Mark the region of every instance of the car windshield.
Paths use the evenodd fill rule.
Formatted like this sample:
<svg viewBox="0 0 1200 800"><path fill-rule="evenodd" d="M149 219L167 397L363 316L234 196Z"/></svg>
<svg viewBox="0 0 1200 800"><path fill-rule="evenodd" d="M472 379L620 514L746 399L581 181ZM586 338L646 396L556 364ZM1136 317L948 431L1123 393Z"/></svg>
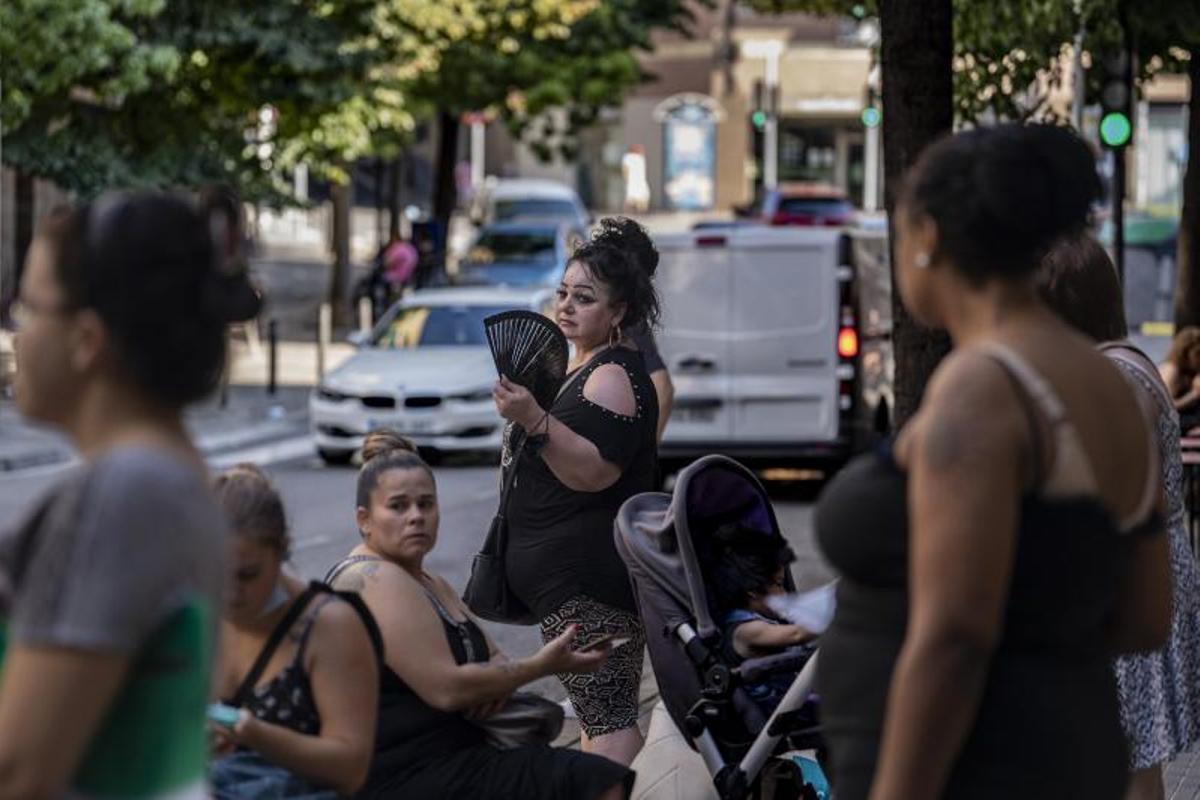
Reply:
<svg viewBox="0 0 1200 800"><path fill-rule="evenodd" d="M556 260L555 235L553 231L519 231L507 232L485 231L479 238L467 254L466 262L474 266L516 264L527 265L532 264L549 266L554 264Z"/></svg>
<svg viewBox="0 0 1200 800"><path fill-rule="evenodd" d="M521 199L497 200L494 206L494 218L498 221L512 220L520 218L537 217L565 218L574 219L578 216L575 206L567 200L532 198Z"/></svg>
<svg viewBox="0 0 1200 800"><path fill-rule="evenodd" d="M503 306L473 306L417 306L402 308L382 328L373 339L373 346L384 349L407 349L430 346L445 346L482 345L486 344L483 319L507 309Z"/></svg>
<svg viewBox="0 0 1200 800"><path fill-rule="evenodd" d="M777 213L791 215L820 216L824 217L849 215L852 209L847 200L837 198L784 197L780 199Z"/></svg>

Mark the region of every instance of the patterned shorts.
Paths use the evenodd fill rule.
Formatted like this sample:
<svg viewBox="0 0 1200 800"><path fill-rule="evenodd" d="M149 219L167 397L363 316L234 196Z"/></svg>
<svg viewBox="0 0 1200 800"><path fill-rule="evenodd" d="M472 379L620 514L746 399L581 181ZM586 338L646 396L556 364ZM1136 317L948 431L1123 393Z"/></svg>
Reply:
<svg viewBox="0 0 1200 800"><path fill-rule="evenodd" d="M608 633L631 638L630 642L614 650L602 668L591 674L561 674L557 676L563 684L584 732L592 738L636 726L638 721L639 691L642 673L645 636L642 624L636 614L600 603L586 596L580 595L570 599L540 623L543 642L550 642L572 624L580 625L575 640L577 647Z"/></svg>

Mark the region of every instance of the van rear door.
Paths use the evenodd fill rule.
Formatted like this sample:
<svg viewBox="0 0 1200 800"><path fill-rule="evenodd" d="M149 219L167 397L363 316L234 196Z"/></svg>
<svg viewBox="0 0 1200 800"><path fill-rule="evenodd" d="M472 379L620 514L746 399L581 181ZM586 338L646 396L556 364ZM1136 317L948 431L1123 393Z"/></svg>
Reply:
<svg viewBox="0 0 1200 800"><path fill-rule="evenodd" d="M747 227L734 230L731 252L731 324L730 365L733 438L739 445L782 445L836 442L838 435L837 377L837 264L840 232L835 229L772 227Z"/></svg>
<svg viewBox="0 0 1200 800"><path fill-rule="evenodd" d="M655 236L661 259L655 280L662 300L663 315L658 344L675 386L675 404L663 438L668 446L711 445L729 442L733 431L732 411L729 405L730 386L732 309L728 299L731 288L729 247L732 231L719 229Z"/></svg>

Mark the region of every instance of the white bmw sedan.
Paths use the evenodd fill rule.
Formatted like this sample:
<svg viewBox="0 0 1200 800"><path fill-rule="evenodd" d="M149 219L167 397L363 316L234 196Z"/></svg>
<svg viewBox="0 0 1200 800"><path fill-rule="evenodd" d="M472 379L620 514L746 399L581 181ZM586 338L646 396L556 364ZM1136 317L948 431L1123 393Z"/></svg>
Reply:
<svg viewBox="0 0 1200 800"><path fill-rule="evenodd" d="M349 463L369 430L388 427L410 438L420 447L431 451L499 451L503 427L492 400L492 388L497 374L484 332L483 319L501 311L518 308L550 313L554 290L481 287L419 290L408 295L388 310L351 359L326 375L310 397L310 420L317 452L326 463Z"/></svg>

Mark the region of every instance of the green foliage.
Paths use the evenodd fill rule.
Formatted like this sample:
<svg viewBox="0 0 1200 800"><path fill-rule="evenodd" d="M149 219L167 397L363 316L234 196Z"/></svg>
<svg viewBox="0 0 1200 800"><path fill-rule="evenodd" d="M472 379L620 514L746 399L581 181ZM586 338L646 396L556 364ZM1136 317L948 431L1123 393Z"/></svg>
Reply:
<svg viewBox="0 0 1200 800"><path fill-rule="evenodd" d="M1056 118L1055 110L1050 104L1051 94L1069 80L1070 53L1078 31L1084 30L1083 49L1089 61L1115 48L1120 39L1117 0L965 0L954 0L954 105L959 120ZM1140 0L1129 4L1129 17L1139 48L1139 77L1144 79L1161 70L1179 71L1184 68L1183 49L1200 47L1200 4L1192 0ZM848 0L742 0L749 6L764 12L800 11L817 14L846 16L878 13L877 3ZM1097 95L1099 83L1098 70L1088 72L1087 96L1090 103Z"/></svg>
<svg viewBox="0 0 1200 800"><path fill-rule="evenodd" d="M371 43L374 0L276 0L248 3L237 0L95 0L77 1L21 0L0 8L5 58L5 162L87 196L112 186L188 186L226 180L253 197L267 200L284 198L282 176L293 142L336 120L339 111L361 92L366 76L379 57ZM261 124L258 113L266 105L279 111L274 126ZM56 70L43 67L62 61Z"/></svg>
<svg viewBox="0 0 1200 800"><path fill-rule="evenodd" d="M252 199L286 202L286 171L301 160L324 176L344 181L345 165L364 155L394 156L406 143L417 121L443 109L453 114L481 109L496 113L549 156L551 146L570 153L575 132L595 120L601 106L618 104L626 91L644 78L631 49L649 47L653 28L682 29L690 17L682 0L254 0L10 0L0 5L0 78L5 89L0 105L5 162L88 197L110 186L189 186L212 181L231 182ZM565 108L565 125L556 127L544 112Z"/></svg>
<svg viewBox="0 0 1200 800"><path fill-rule="evenodd" d="M425 65L404 81L406 95L417 106L457 115L471 111L488 111L501 116L516 135L524 137L540 157L549 158L555 149L569 155L575 146L575 134L595 120L602 106L619 104L627 91L645 78L632 51L649 49L653 29L684 30L691 17L684 0L394 0L386 29L389 38L416 63ZM560 108L564 124L557 124L545 113Z"/></svg>

